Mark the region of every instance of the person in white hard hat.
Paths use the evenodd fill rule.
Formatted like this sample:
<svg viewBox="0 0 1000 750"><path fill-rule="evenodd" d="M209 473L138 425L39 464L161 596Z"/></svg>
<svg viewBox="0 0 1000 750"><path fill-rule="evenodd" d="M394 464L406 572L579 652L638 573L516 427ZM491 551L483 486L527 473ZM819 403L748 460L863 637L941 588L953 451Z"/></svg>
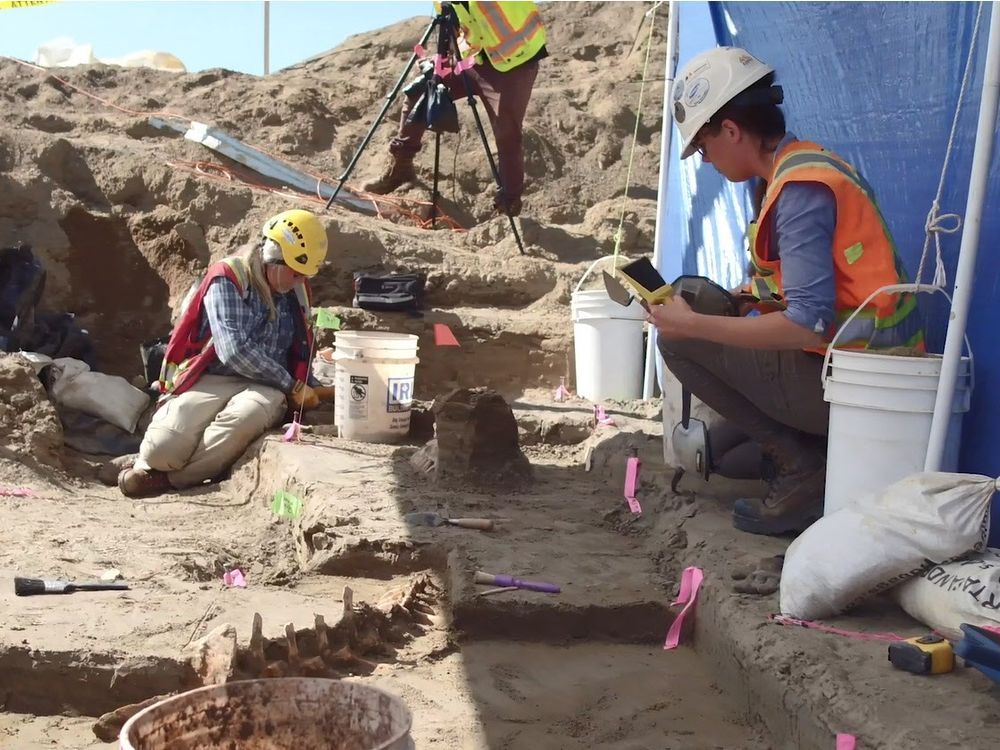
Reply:
<svg viewBox="0 0 1000 750"><path fill-rule="evenodd" d="M778 534L802 530L822 514L828 410L821 388L822 354L848 316L881 286L906 281L894 244L868 183L849 163L815 143L799 140L785 129L782 88L775 85L775 70L741 48L716 48L696 56L679 73L672 93L674 118L680 135L683 160L697 153L731 182L757 181L757 215L748 232L753 278L743 290L757 299L736 317L701 314L678 296L652 309L648 319L657 327L659 348L670 371L694 394L757 441L774 471L766 498L738 500L734 507L734 526L751 533ZM883 293L876 296L849 326L838 333L837 346L870 349L905 346L923 350L923 336L913 296Z"/></svg>

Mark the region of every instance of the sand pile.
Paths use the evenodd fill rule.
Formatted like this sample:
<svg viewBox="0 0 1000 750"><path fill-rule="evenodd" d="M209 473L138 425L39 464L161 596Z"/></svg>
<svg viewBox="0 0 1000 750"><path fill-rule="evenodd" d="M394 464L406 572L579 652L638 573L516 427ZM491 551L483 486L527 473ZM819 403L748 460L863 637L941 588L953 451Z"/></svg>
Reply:
<svg viewBox="0 0 1000 750"><path fill-rule="evenodd" d="M63 430L55 409L31 366L21 356L0 354L0 458L33 465L60 466L59 454L63 441Z"/></svg>

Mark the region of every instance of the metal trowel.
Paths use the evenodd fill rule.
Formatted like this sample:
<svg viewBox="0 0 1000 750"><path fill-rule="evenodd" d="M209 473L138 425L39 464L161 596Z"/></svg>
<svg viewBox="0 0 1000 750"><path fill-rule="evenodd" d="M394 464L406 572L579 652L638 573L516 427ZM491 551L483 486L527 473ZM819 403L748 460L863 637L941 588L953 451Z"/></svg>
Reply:
<svg viewBox="0 0 1000 750"><path fill-rule="evenodd" d="M620 281L606 271L603 271L603 279L606 291L609 297L615 302L625 307L629 306L635 298ZM644 300L639 297L639 302L648 313L649 311L649 304Z"/></svg>

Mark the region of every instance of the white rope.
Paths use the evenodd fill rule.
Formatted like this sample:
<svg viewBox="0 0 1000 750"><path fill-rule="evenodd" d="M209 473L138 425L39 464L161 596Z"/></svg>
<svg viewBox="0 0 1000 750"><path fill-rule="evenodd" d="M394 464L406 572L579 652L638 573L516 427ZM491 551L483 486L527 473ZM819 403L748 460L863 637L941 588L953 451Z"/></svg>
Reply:
<svg viewBox="0 0 1000 750"><path fill-rule="evenodd" d="M918 286L922 284L923 273L929 253L932 234L934 239L935 249L935 268L932 285L943 289L947 282L940 241L940 234L956 234L962 226L962 216L956 213L939 214L939 210L949 164L951 158L957 131L959 119L974 61L976 47L983 10L986 3L980 0L974 25L969 51L954 115L936 195L933 201L925 222L925 241L915 281ZM949 225L944 222L954 222Z"/></svg>

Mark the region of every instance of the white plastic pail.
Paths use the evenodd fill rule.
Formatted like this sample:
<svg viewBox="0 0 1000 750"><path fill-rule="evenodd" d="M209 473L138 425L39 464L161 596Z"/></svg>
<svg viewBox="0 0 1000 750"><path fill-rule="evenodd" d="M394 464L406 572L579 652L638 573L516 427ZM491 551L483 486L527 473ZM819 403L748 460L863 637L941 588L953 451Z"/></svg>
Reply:
<svg viewBox="0 0 1000 750"><path fill-rule="evenodd" d="M409 431L410 410L413 397L415 366L417 362L417 335L382 332L340 331L335 334L336 389L335 394L335 420L342 438L366 442L392 442L404 438Z"/></svg>
<svg viewBox="0 0 1000 750"><path fill-rule="evenodd" d="M829 514L871 493L880 491L897 481L924 469L942 361L940 356L911 357L886 355L868 351L834 350L836 337L829 347L823 373L825 399L830 405L824 514ZM972 359L970 355L962 359L959 367L941 471L957 471L961 434L962 415L969 410L972 390ZM901 289L904 284L884 289Z"/></svg>
<svg viewBox="0 0 1000 750"><path fill-rule="evenodd" d="M574 331L576 390L580 397L599 402L607 399L624 400L639 398L641 394L644 355L643 322L646 314L638 301L624 307L610 299L605 289L580 291L580 287L602 258L595 262L586 272L571 297L571 313Z"/></svg>

